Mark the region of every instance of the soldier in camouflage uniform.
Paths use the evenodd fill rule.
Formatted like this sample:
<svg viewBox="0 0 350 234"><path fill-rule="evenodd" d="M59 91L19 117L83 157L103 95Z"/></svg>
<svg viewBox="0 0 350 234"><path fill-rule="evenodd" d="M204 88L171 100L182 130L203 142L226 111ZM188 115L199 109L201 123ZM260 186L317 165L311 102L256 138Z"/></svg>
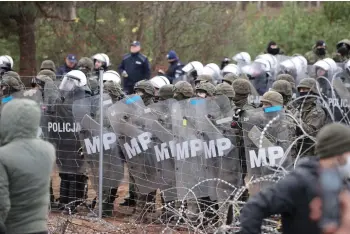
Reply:
<svg viewBox="0 0 350 234"><path fill-rule="evenodd" d="M341 63L347 61L350 57L350 53L349 55L350 49L350 40L346 39L342 39L344 40L339 41L336 46L337 52L332 54L332 57L335 62Z"/></svg>
<svg viewBox="0 0 350 234"><path fill-rule="evenodd" d="M113 105L114 104L125 97L125 95L121 88L120 84L117 83L113 81L105 81L103 85L103 89L104 93L106 93L111 97L112 101ZM111 217L113 214L114 206L114 202L117 197L117 194L118 188L111 188L108 194L103 194L103 201L102 208L103 214L101 214L105 217ZM110 122L108 121L106 116L105 115L106 120L104 124L105 127L111 131L113 131L112 127L110 126ZM131 191L130 194L131 198L134 195L131 193L135 191L135 188L131 188L132 192ZM119 156L123 154L121 149L118 146L119 154ZM99 121L99 117L100 113L98 111L97 113L96 120ZM93 216L96 214L92 213L91 213L87 216ZM135 186L134 183L133 186Z"/></svg>
<svg viewBox="0 0 350 234"><path fill-rule="evenodd" d="M312 51L307 52L304 57L307 59L308 65L312 65L318 61L329 57L329 55L326 49L326 45L324 41L322 40L318 40L312 48Z"/></svg>
<svg viewBox="0 0 350 234"><path fill-rule="evenodd" d="M247 117L247 111L255 109L255 107L248 103L248 96L251 92L251 83L245 79L240 78L235 80L232 84L233 88L235 92L235 96L233 100L236 107L234 113L232 127L237 129L237 140L236 145L240 148L239 152L240 160L242 168L242 180L243 182L245 177L247 173L247 168L245 156L244 140L243 133L242 124L243 118ZM249 196L246 194L241 198L245 199Z"/></svg>
<svg viewBox="0 0 350 234"><path fill-rule="evenodd" d="M289 82L284 80L278 80L273 83L271 90L277 92L281 94L283 98L283 106L284 106L288 109L292 108L291 107L291 106L287 104L292 100L292 94L293 96L292 88Z"/></svg>
<svg viewBox="0 0 350 234"><path fill-rule="evenodd" d="M94 63L93 63L92 59L91 59L87 57L83 57L78 61L77 65L77 69L81 71L86 75L87 79L87 84L90 89L91 90L93 95L97 95L99 92L99 88L98 77L96 76L95 75L93 71L94 67Z"/></svg>
<svg viewBox="0 0 350 234"><path fill-rule="evenodd" d="M297 88L299 93L302 98L298 100L298 106L293 114L297 121L300 121L296 131L297 137L304 135L302 128L309 136L315 137L319 129L321 129L327 122L327 114L318 101L316 97L311 97L307 95L319 95L316 85L316 80L312 78L303 78ZM301 156L315 156L314 147L314 141L307 137L298 142L298 150L302 147Z"/></svg>
<svg viewBox="0 0 350 234"><path fill-rule="evenodd" d="M159 90L158 95L159 99L157 100L162 101L173 98L174 92L174 85L170 84L169 84L162 86Z"/></svg>
<svg viewBox="0 0 350 234"><path fill-rule="evenodd" d="M233 111L235 108L234 100L233 100L235 96L235 92L232 85L230 85L227 83L220 83L222 84L218 84L215 88L215 94L216 96L220 95L224 95L228 97L230 101L230 104Z"/></svg>
<svg viewBox="0 0 350 234"><path fill-rule="evenodd" d="M194 91L192 86L189 82L183 81L179 81L181 82L177 82L174 86L174 90L173 88L174 95L173 98L179 101L184 100L190 98L194 96Z"/></svg>
<svg viewBox="0 0 350 234"><path fill-rule="evenodd" d="M41 65L40 70L40 71L45 70L49 70L55 73L56 73L56 67L53 61L51 60L44 60Z"/></svg>
<svg viewBox="0 0 350 234"><path fill-rule="evenodd" d="M215 90L215 86L213 84L209 83L199 83L196 87L196 94L198 97L205 98L214 96Z"/></svg>
<svg viewBox="0 0 350 234"><path fill-rule="evenodd" d="M147 106L154 103L153 98L154 100L155 93L155 89L151 82L147 80L141 80L135 84L134 89L135 93L139 95L142 99L145 105L146 106Z"/></svg>
<svg viewBox="0 0 350 234"><path fill-rule="evenodd" d="M280 74L276 77L276 81L283 80L289 82L292 88L292 91L295 92L296 90L295 79L289 74Z"/></svg>
<svg viewBox="0 0 350 234"><path fill-rule="evenodd" d="M145 105L146 106L150 105L154 103L153 99L155 94L155 89L151 82L147 80L141 80L136 83L134 87L134 92L141 97ZM126 200L122 203L118 205L123 206L128 206L133 207L137 205L135 200L137 195L136 190L135 180L131 174L129 172L129 197L125 199ZM145 201L151 200L155 199L156 191L146 195L144 195L138 194L139 200L141 202L137 203L140 204Z"/></svg>
<svg viewBox="0 0 350 234"><path fill-rule="evenodd" d="M0 86L1 88L0 93L0 97L4 98L5 97L11 96L14 93L24 89L24 86L21 81L19 76L16 72L10 71L6 73L5 73L1 81Z"/></svg>
<svg viewBox="0 0 350 234"><path fill-rule="evenodd" d="M53 71L45 69L46 70L42 70L36 75L38 76L42 75L50 77L52 81L55 81L56 79L56 75Z"/></svg>

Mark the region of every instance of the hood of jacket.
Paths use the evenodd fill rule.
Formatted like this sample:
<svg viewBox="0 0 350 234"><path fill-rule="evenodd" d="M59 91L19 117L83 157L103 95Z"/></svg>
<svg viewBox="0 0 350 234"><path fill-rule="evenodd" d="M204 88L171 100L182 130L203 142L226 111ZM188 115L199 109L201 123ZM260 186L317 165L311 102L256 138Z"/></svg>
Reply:
<svg viewBox="0 0 350 234"><path fill-rule="evenodd" d="M299 159L299 160L296 165L296 169L299 170L306 170L310 173L315 175L318 173L318 169L320 165L319 161L319 157L313 156L311 157L306 157Z"/></svg>
<svg viewBox="0 0 350 234"><path fill-rule="evenodd" d="M39 105L34 101L27 99L14 99L4 105L1 112L0 125L0 141L2 146L16 139L36 138L40 124L41 113Z"/></svg>

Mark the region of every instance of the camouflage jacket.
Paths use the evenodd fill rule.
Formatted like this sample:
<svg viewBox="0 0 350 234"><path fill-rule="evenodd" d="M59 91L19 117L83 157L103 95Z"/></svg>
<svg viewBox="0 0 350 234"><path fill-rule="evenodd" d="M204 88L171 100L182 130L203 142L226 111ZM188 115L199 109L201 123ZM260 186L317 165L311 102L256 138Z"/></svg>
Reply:
<svg viewBox="0 0 350 234"><path fill-rule="evenodd" d="M321 56L315 53L315 50L313 50L308 52L303 56L307 59L308 65L312 65L318 61L323 59L326 58L330 57L327 51L326 50L326 54L323 56Z"/></svg>

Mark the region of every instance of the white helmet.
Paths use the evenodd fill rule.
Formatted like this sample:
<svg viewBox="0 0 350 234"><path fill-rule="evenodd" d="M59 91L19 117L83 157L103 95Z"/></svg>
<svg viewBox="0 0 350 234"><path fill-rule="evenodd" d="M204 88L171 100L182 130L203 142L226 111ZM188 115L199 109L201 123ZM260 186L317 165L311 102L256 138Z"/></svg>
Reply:
<svg viewBox="0 0 350 234"><path fill-rule="evenodd" d="M222 71L222 76L224 76L229 73L231 73L238 77L239 76L241 75L240 68L235 64L229 64L225 66Z"/></svg>
<svg viewBox="0 0 350 234"><path fill-rule="evenodd" d="M159 89L163 86L169 84L170 84L170 82L167 77L163 76L156 76L152 78L151 77L150 81L154 87L154 88Z"/></svg>
<svg viewBox="0 0 350 234"><path fill-rule="evenodd" d="M261 54L263 55L258 55L255 60L256 61L262 59L268 61L270 65L270 70L268 71L276 71L278 66L278 62L276 57L270 54Z"/></svg>
<svg viewBox="0 0 350 234"><path fill-rule="evenodd" d="M210 75L213 79L214 81L218 81L222 79L221 75L221 71L219 66L217 64L213 63L210 63L206 65L203 69L203 70L202 74L205 75Z"/></svg>
<svg viewBox="0 0 350 234"><path fill-rule="evenodd" d="M119 74L115 71L113 70L109 70L103 73L103 81L111 81L115 82L119 84L121 83L121 79Z"/></svg>
<svg viewBox="0 0 350 234"><path fill-rule="evenodd" d="M250 57L249 53L245 52L241 52L237 54L232 57L232 61L233 60L238 63L242 63L247 64L251 62L251 55Z"/></svg>
<svg viewBox="0 0 350 234"><path fill-rule="evenodd" d="M186 72L184 73L189 73L195 71L197 72L197 75L201 75L203 71L203 64L197 61L193 61L189 63L182 68L182 71Z"/></svg>
<svg viewBox="0 0 350 234"><path fill-rule="evenodd" d="M335 61L333 59L329 58L325 58L325 59L320 60L315 63L314 65L316 69L316 75L319 76L317 73L318 68L320 68L326 72L328 73L328 78L332 78L332 76L336 73L337 69L337 65Z"/></svg>
<svg viewBox="0 0 350 234"><path fill-rule="evenodd" d="M65 91L71 91L76 87L82 87L86 85L87 85L87 80L86 76L82 71L78 70L72 70L65 75L61 83L60 84L59 89Z"/></svg>
<svg viewBox="0 0 350 234"><path fill-rule="evenodd" d="M12 69L13 67L13 60L11 56L6 55L2 55L1 57L0 55L0 65L6 65L7 68Z"/></svg>
<svg viewBox="0 0 350 234"><path fill-rule="evenodd" d="M110 62L109 58L106 54L102 53L97 53L99 54L95 54L92 58L93 60L97 60L103 63L105 63L105 66L108 67L111 65Z"/></svg>

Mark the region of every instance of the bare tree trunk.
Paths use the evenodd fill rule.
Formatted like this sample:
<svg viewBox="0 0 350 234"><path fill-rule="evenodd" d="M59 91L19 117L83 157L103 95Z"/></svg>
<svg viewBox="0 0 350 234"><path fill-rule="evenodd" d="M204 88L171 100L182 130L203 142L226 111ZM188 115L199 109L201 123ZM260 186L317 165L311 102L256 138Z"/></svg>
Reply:
<svg viewBox="0 0 350 234"><path fill-rule="evenodd" d="M26 15L21 15L16 20L18 27L19 42L20 56L20 67L19 72L21 76L34 76L36 73L36 53L35 30L35 17ZM31 79L27 78L27 79L22 80L25 85L29 85Z"/></svg>

